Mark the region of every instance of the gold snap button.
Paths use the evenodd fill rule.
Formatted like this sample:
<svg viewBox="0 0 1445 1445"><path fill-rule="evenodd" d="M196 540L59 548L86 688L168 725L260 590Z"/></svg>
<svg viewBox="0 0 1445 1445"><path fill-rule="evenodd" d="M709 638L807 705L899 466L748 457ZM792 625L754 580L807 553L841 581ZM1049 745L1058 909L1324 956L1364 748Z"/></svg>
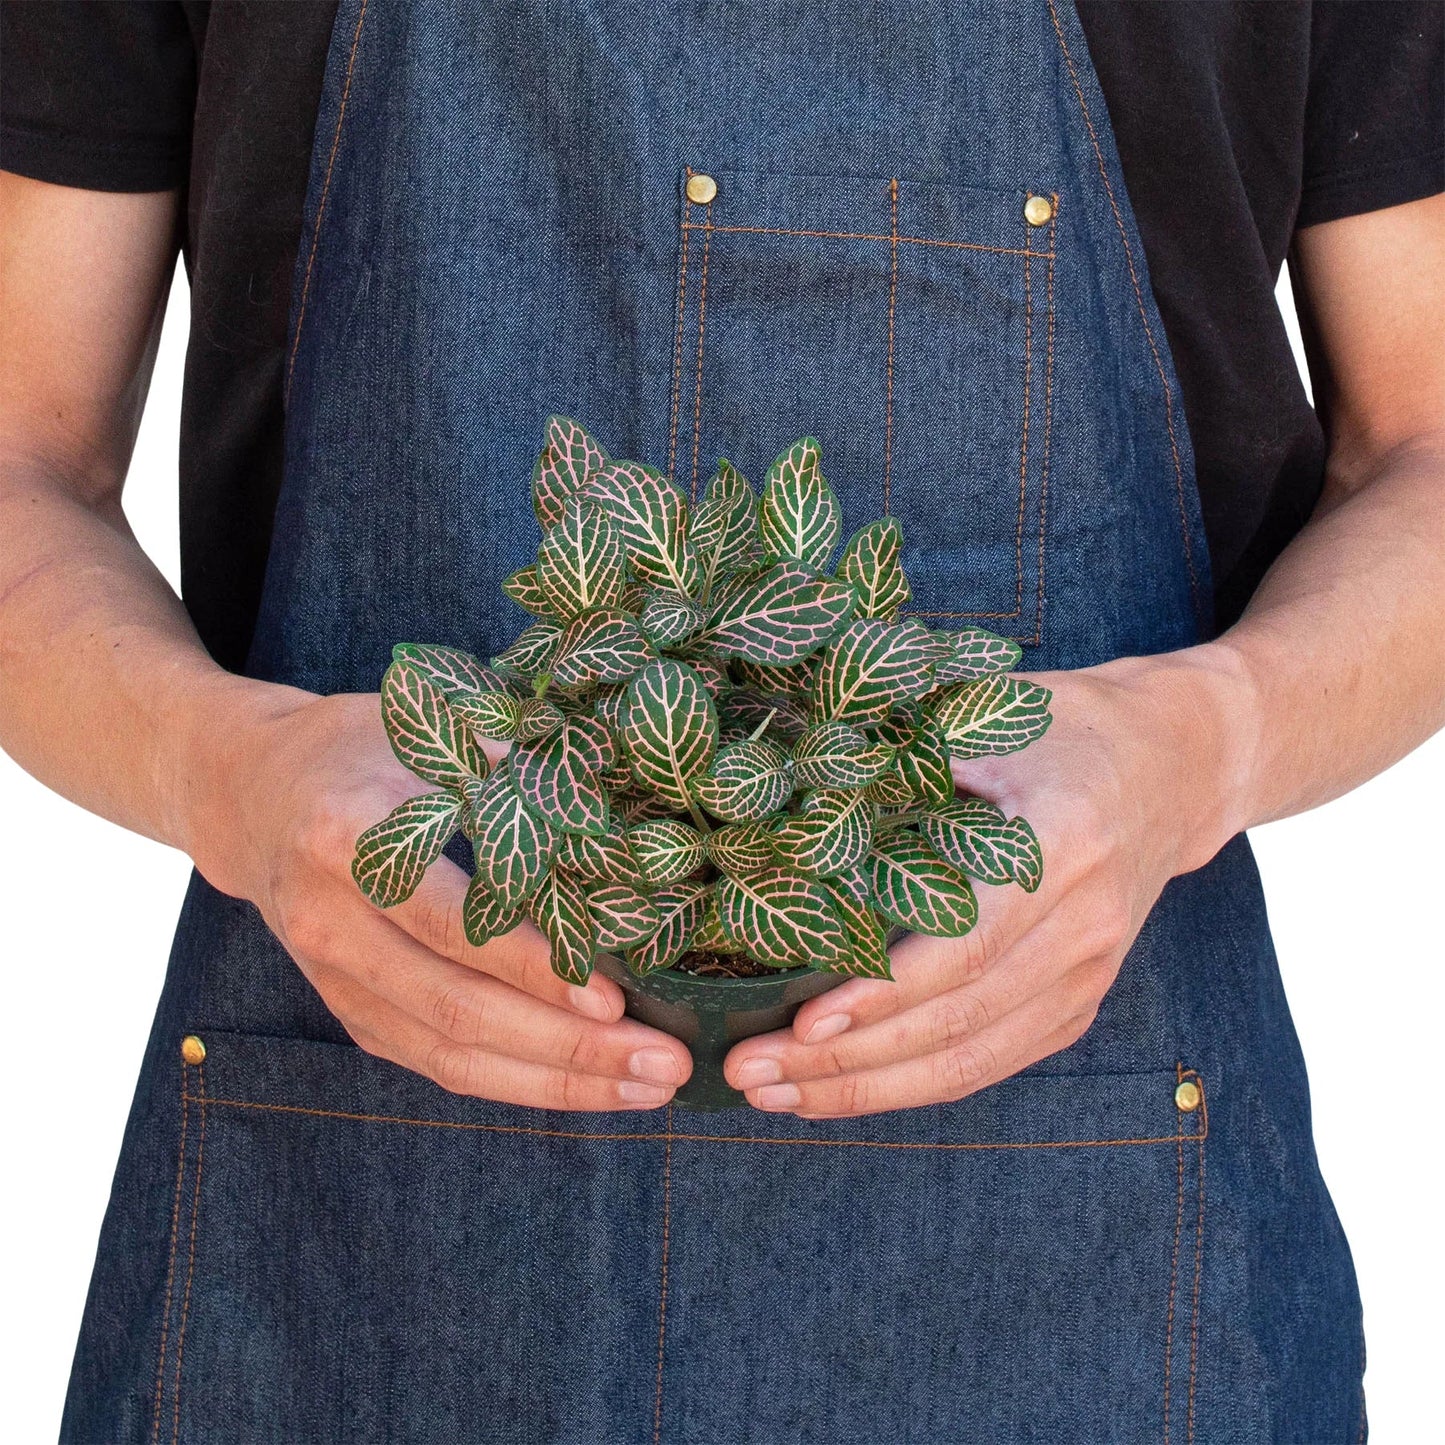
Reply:
<svg viewBox="0 0 1445 1445"><path fill-rule="evenodd" d="M1198 1107L1202 1098L1202 1093L1198 1084L1192 1080L1184 1080L1178 1084L1174 1095L1177 1108L1182 1111L1192 1111Z"/></svg>
<svg viewBox="0 0 1445 1445"><path fill-rule="evenodd" d="M1038 227L1045 225L1053 218L1054 210L1051 201L1046 197L1039 195L1032 195L1027 198L1023 210L1024 216L1029 226Z"/></svg>
<svg viewBox="0 0 1445 1445"><path fill-rule="evenodd" d="M710 175L699 173L688 176L685 193L690 201L699 204L707 204L713 201L717 193L717 183Z"/></svg>
<svg viewBox="0 0 1445 1445"><path fill-rule="evenodd" d="M181 1052L184 1062L189 1065L198 1065L206 1058L206 1048L200 1037L193 1035L189 1035L184 1038L181 1045Z"/></svg>

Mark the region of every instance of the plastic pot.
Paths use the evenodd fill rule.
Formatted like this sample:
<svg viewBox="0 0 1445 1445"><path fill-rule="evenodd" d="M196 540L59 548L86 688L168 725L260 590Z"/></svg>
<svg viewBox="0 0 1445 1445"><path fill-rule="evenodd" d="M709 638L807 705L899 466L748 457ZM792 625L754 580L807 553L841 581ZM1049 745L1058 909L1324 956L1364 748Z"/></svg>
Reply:
<svg viewBox="0 0 1445 1445"><path fill-rule="evenodd" d="M599 955L595 966L625 990L627 1014L684 1042L692 1053L695 1067L689 1081L676 1092L675 1102L693 1110L715 1110L746 1105L746 1098L728 1084L723 1074L723 1061L733 1045L746 1038L787 1027L802 1004L846 981L843 975L802 968L760 977L726 978L699 976L666 969L639 977L614 955Z"/></svg>

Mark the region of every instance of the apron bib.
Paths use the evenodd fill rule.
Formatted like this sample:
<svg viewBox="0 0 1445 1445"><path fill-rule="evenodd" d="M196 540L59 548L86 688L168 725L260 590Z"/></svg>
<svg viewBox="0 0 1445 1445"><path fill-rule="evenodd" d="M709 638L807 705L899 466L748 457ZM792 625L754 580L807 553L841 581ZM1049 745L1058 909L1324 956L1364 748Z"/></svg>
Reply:
<svg viewBox="0 0 1445 1445"><path fill-rule="evenodd" d="M1349 1251L1315 1161L1306 1078L1246 840L1166 888L1090 1030L1077 1044L958 1104L823 1124L751 1111L557 1114L459 1098L354 1047L251 907L193 882L119 1164L66 1409L66 1440L668 1442L1356 1441L1364 1432L1360 1306ZM817 435L849 529L888 511L902 520L915 610L934 626L983 625L1022 642L1026 668L1067 668L1187 646L1207 633L1211 587L1184 412L1097 80L1067 0L731 5L712 0L455 0L449 5L341 0L328 61L285 362L288 457L251 673L322 692L374 690L396 640L499 651L524 622L497 584L535 552L528 482L547 413L575 415L614 453L662 463L694 490L724 453L756 482L774 453L800 434ZM182 1057L185 1035L205 1040L204 1061Z"/></svg>

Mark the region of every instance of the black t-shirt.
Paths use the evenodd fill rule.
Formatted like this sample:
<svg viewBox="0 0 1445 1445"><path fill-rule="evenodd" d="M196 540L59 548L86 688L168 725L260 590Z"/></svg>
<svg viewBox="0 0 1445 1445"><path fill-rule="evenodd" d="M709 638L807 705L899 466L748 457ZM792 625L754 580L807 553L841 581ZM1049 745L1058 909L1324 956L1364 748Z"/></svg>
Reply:
<svg viewBox="0 0 1445 1445"><path fill-rule="evenodd" d="M1420 198L1445 189L1445 9L1439 0L1239 3L1211 0L1080 0L1079 10L1110 113L1193 436L1221 626L1234 621L1269 565L1305 521L1319 494L1326 445L1300 383L1272 292L1295 229ZM334 0L88 3L6 0L0 8L0 167L54 183L104 190L188 189L185 249L193 296L181 444L182 593L203 638L222 664L241 665L254 621L281 468L281 366L295 252Z"/></svg>

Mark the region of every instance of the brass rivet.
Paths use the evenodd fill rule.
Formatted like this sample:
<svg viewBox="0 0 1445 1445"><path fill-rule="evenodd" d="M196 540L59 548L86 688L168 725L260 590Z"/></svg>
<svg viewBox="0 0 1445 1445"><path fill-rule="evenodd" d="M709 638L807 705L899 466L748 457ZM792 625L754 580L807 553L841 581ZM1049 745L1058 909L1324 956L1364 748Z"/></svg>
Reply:
<svg viewBox="0 0 1445 1445"><path fill-rule="evenodd" d="M181 1052L184 1062L189 1065L198 1065L206 1058L206 1049L202 1039L194 1035L189 1035L182 1040Z"/></svg>
<svg viewBox="0 0 1445 1445"><path fill-rule="evenodd" d="M1048 198L1040 195L1031 195L1026 200L1023 210L1024 216L1028 224L1034 227L1044 226L1052 219L1054 212L1052 203Z"/></svg>
<svg viewBox="0 0 1445 1445"><path fill-rule="evenodd" d="M698 204L707 204L713 201L717 193L717 183L710 175L699 173L688 176L686 186L686 193L689 200Z"/></svg>
<svg viewBox="0 0 1445 1445"><path fill-rule="evenodd" d="M1184 1080L1177 1085L1174 1097L1177 1108L1182 1111L1192 1111L1198 1107L1202 1099L1202 1093L1198 1084L1192 1080Z"/></svg>

